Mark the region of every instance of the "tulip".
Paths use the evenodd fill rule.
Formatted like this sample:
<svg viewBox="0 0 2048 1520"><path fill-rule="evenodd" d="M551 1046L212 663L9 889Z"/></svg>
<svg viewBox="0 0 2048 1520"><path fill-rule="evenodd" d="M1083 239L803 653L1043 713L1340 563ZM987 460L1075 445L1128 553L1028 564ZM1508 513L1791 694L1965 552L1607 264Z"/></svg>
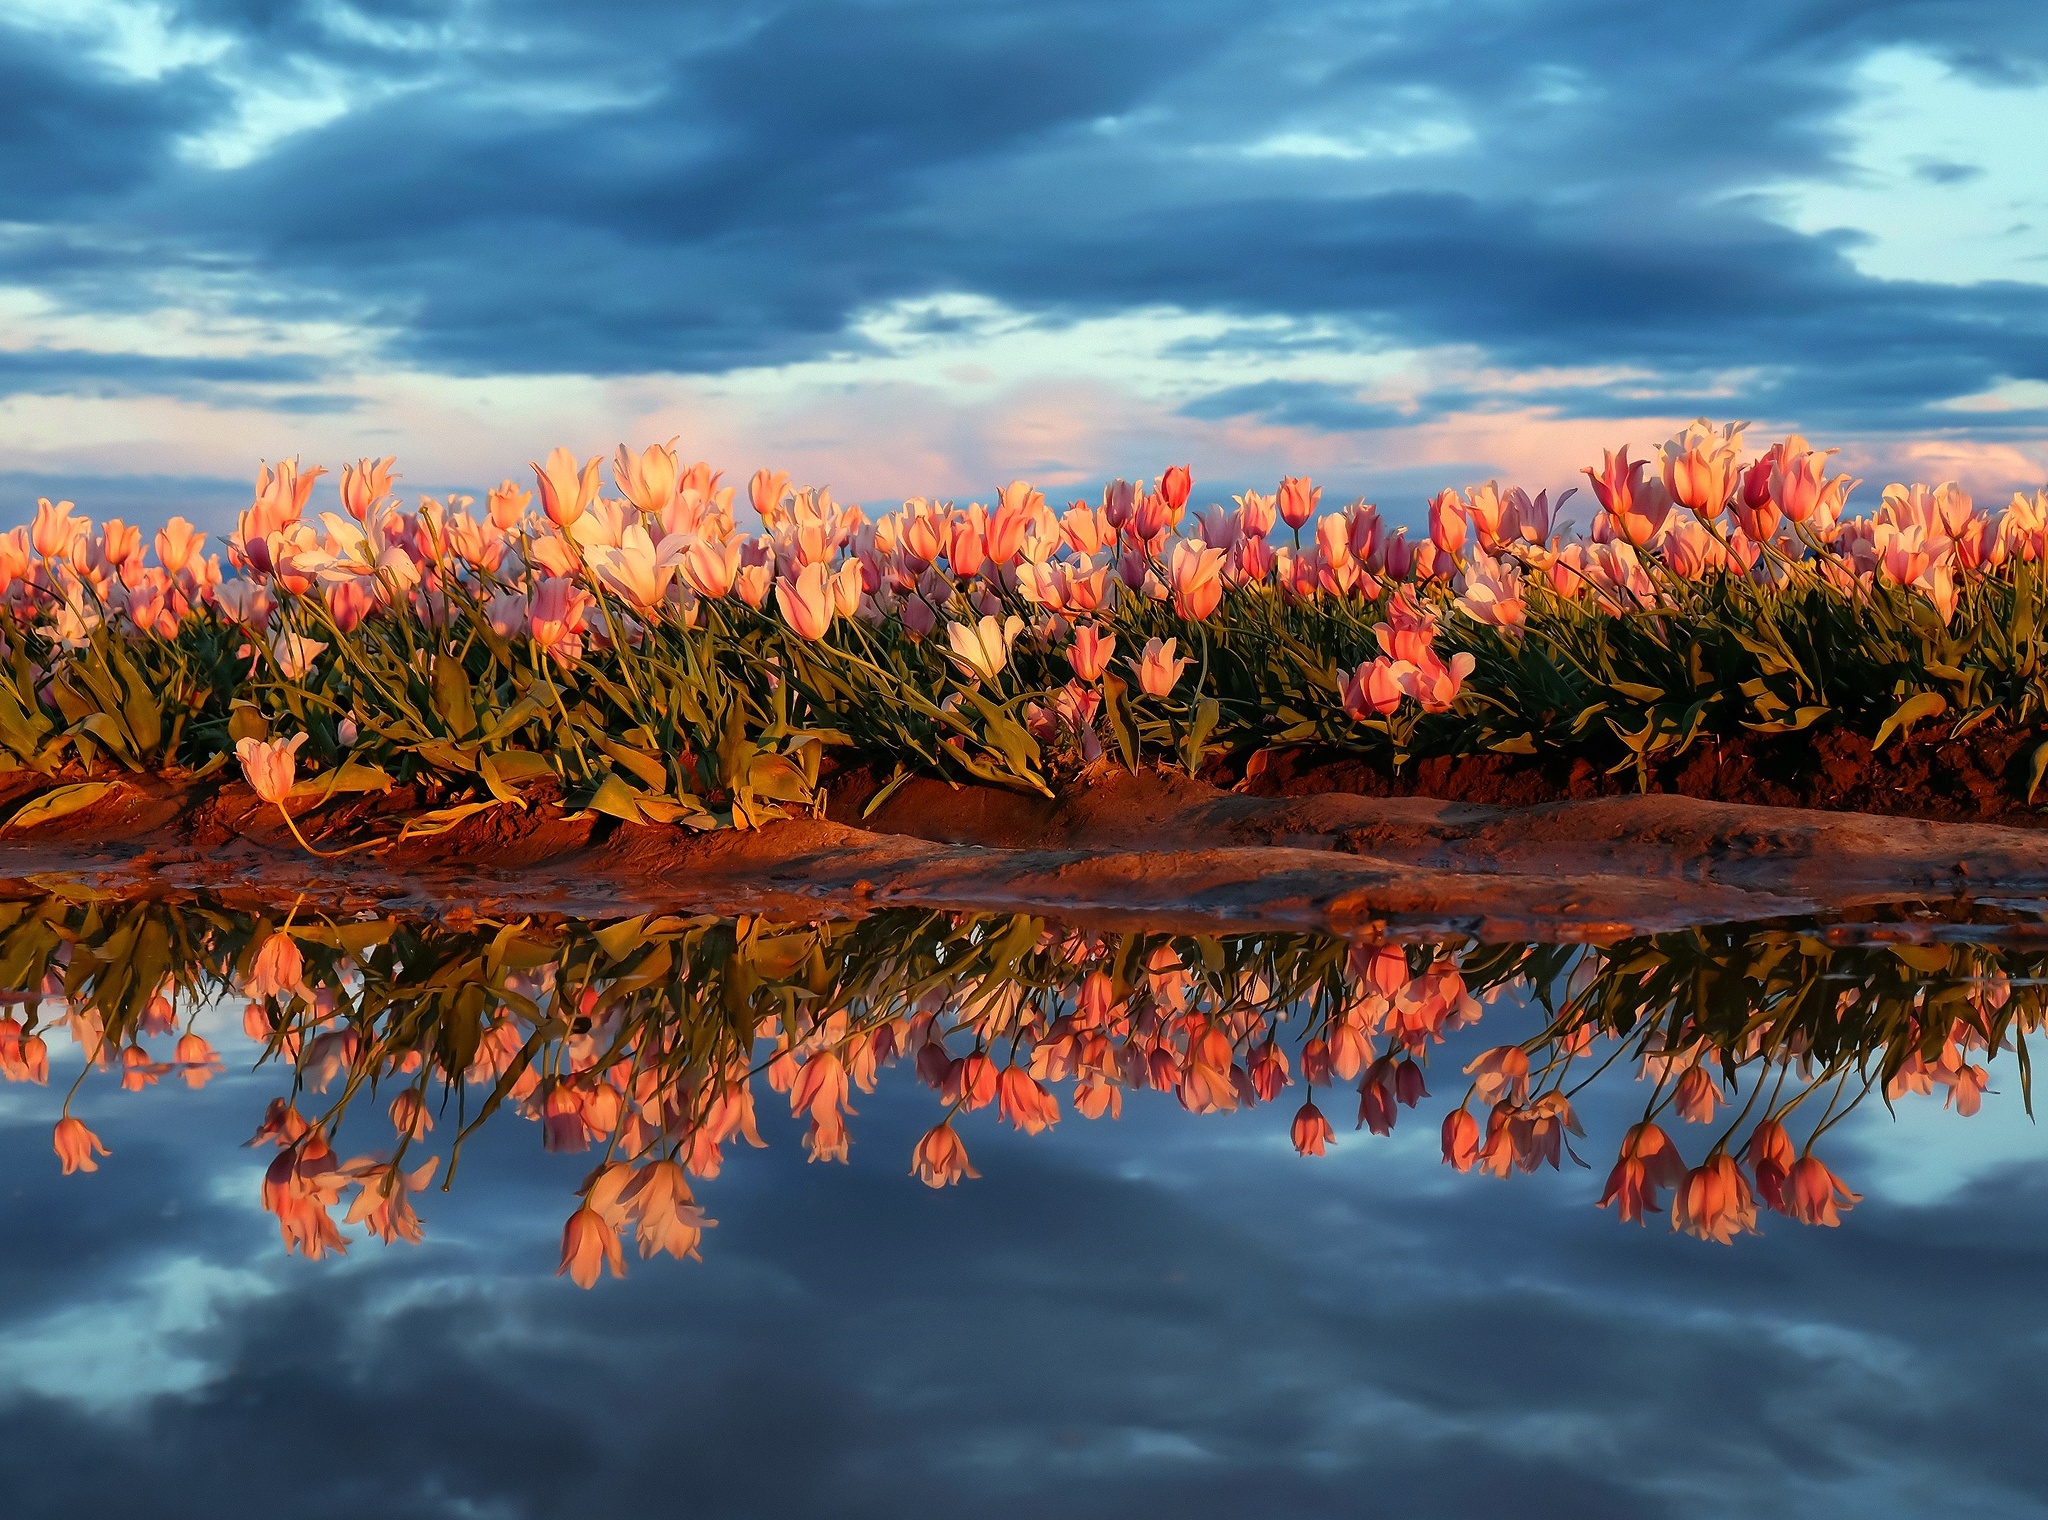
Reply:
<svg viewBox="0 0 2048 1520"><path fill-rule="evenodd" d="M67 1115L59 1120L54 1127L53 1148L61 1163L64 1176L78 1171L93 1172L98 1170L94 1155L104 1156L112 1154L101 1142L98 1136L77 1119Z"/></svg>
<svg viewBox="0 0 2048 1520"><path fill-rule="evenodd" d="M491 489L487 499L487 511L491 522L500 532L509 532L519 525L532 499L532 493L522 490L508 478Z"/></svg>
<svg viewBox="0 0 2048 1520"><path fill-rule="evenodd" d="M1132 482L1119 478L1105 485L1100 510L1113 531L1120 533L1131 520L1135 512L1139 489Z"/></svg>
<svg viewBox="0 0 2048 1520"><path fill-rule="evenodd" d="M1175 609L1180 616L1195 621L1205 620L1220 604L1223 592L1221 572L1228 551L1220 548L1199 548L1186 541L1176 544L1168 568L1168 582L1172 592Z"/></svg>
<svg viewBox="0 0 2048 1520"><path fill-rule="evenodd" d="M1159 479L1157 491L1169 510L1176 518L1185 507L1191 493L1192 481L1190 467L1183 465L1176 465L1167 469Z"/></svg>
<svg viewBox="0 0 2048 1520"><path fill-rule="evenodd" d="M397 1134L412 1140L421 1140L434 1126L434 1121L419 1091L413 1087L400 1092L390 1105L389 1116Z"/></svg>
<svg viewBox="0 0 2048 1520"><path fill-rule="evenodd" d="M1432 499L1428 508L1430 539L1439 552L1456 562L1467 538L1469 523L1465 504L1455 491L1445 490Z"/></svg>
<svg viewBox="0 0 2048 1520"><path fill-rule="evenodd" d="M1785 1187L1795 1164L1795 1154L1791 1140L1781 1123L1767 1118L1755 1127L1747 1147L1759 1194L1766 1206L1775 1212L1790 1213L1790 1200Z"/></svg>
<svg viewBox="0 0 2048 1520"><path fill-rule="evenodd" d="M672 506L676 500L679 466L672 439L668 444L651 444L636 458L624 444L620 445L613 463L614 480L620 492L644 514L658 516Z"/></svg>
<svg viewBox="0 0 2048 1520"><path fill-rule="evenodd" d="M1133 663L1138 673L1142 690L1148 695L1159 699L1169 695L1192 660L1185 658L1175 659L1177 639L1161 640L1155 637L1149 640L1139 659Z"/></svg>
<svg viewBox="0 0 2048 1520"><path fill-rule="evenodd" d="M1662 480L1671 499L1707 520L1718 515L1737 492L1742 480L1740 433L1747 424L1737 422L1717 431L1704 417L1689 425L1679 436L1665 443L1661 452Z"/></svg>
<svg viewBox="0 0 2048 1520"><path fill-rule="evenodd" d="M174 516L155 536L154 544L159 562L167 573L175 577L181 574L195 559L208 537L205 533L195 531L192 525L181 516Z"/></svg>
<svg viewBox="0 0 2048 1520"><path fill-rule="evenodd" d="M38 498L35 520L30 530L31 542L37 554L47 560L65 559L71 557L75 541L90 528L90 518L71 516L74 504L69 501L61 501L53 505L47 498Z"/></svg>
<svg viewBox="0 0 2048 1520"><path fill-rule="evenodd" d="M1345 682L1342 693L1342 702L1347 715L1359 722L1392 713L1399 705L1403 695L1399 673L1394 663L1382 655L1369 662L1361 663Z"/></svg>
<svg viewBox="0 0 2048 1520"><path fill-rule="evenodd" d="M1271 533L1276 521L1277 497L1249 490L1233 499L1239 504L1239 526L1243 536L1263 540Z"/></svg>
<svg viewBox="0 0 2048 1520"><path fill-rule="evenodd" d="M200 1089L221 1070L223 1064L208 1042L195 1032L188 1032L180 1038L173 1051L174 1063L187 1087L194 1090Z"/></svg>
<svg viewBox="0 0 2048 1520"><path fill-rule="evenodd" d="M1686 1122L1709 1123L1713 1121L1717 1105L1726 1101L1717 1083L1701 1066L1695 1065L1688 1068L1680 1077L1674 1096L1673 1109Z"/></svg>
<svg viewBox="0 0 2048 1520"><path fill-rule="evenodd" d="M928 1186L936 1189L959 1182L963 1177L979 1178L980 1174L972 1168L964 1145L949 1123L942 1123L925 1133L913 1150L913 1173Z"/></svg>
<svg viewBox="0 0 2048 1520"><path fill-rule="evenodd" d="M1615 1206L1623 1222L1640 1222L1644 1214L1663 1211L1657 1197L1662 1189L1679 1185L1687 1173L1681 1156L1664 1131L1654 1123L1644 1122L1631 1127L1625 1136L1619 1159L1609 1176L1598 1207Z"/></svg>
<svg viewBox="0 0 2048 1520"><path fill-rule="evenodd" d="M1334 1143L1335 1137L1333 1126L1312 1101L1305 1103L1295 1116L1291 1128L1291 1138L1298 1153L1304 1156L1324 1156L1328 1145Z"/></svg>
<svg viewBox="0 0 2048 1520"><path fill-rule="evenodd" d="M964 673L977 680L992 683L1007 665L1011 646L1024 627L1021 619L1013 615L1000 623L994 616L984 616L973 626L950 621L947 630L952 656Z"/></svg>
<svg viewBox="0 0 2048 1520"><path fill-rule="evenodd" d="M822 562L804 566L795 580L779 576L775 583L776 599L784 620L799 637L814 641L824 637L834 619L835 603L829 571Z"/></svg>
<svg viewBox="0 0 2048 1520"><path fill-rule="evenodd" d="M749 500L765 525L771 525L782 513L782 503L789 491L789 475L785 472L773 472L761 467L751 478L749 484Z"/></svg>
<svg viewBox="0 0 2048 1520"><path fill-rule="evenodd" d="M1671 499L1660 478L1643 478L1649 462L1629 460L1626 446L1618 452L1605 452L1602 470L1584 469L1597 497L1616 529L1636 547L1646 545L1670 510Z"/></svg>
<svg viewBox="0 0 2048 1520"><path fill-rule="evenodd" d="M1277 494L1277 509L1280 517L1290 528L1297 531L1315 515L1322 492L1321 488L1313 486L1309 477L1282 477Z"/></svg>
<svg viewBox="0 0 2048 1520"><path fill-rule="evenodd" d="M1089 623L1076 628L1073 641L1068 650L1068 658L1079 680L1092 683L1100 679L1108 667L1116 646L1115 634L1103 634L1095 624Z"/></svg>
<svg viewBox="0 0 2048 1520"><path fill-rule="evenodd" d="M281 807L294 783L297 750L304 744L307 736L303 731L287 739L260 740L245 737L237 743L236 751L246 781L264 802Z"/></svg>
<svg viewBox="0 0 2048 1520"><path fill-rule="evenodd" d="M599 495L601 459L593 457L579 470L574 455L564 446L550 451L545 467L537 463L529 464L535 474L544 512L557 527L565 527L581 519Z"/></svg>
<svg viewBox="0 0 2048 1520"><path fill-rule="evenodd" d="M1504 1098L1518 1106L1527 1101L1530 1064L1527 1052L1518 1046L1501 1046L1486 1051L1464 1068L1464 1073L1473 1077L1476 1098L1482 1103L1493 1104Z"/></svg>
<svg viewBox="0 0 2048 1520"><path fill-rule="evenodd" d="M736 538L717 543L701 540L691 543L683 553L679 568L683 580L698 595L711 600L722 599L733 590L741 567L742 543Z"/></svg>
<svg viewBox="0 0 2048 1520"><path fill-rule="evenodd" d="M1794 435L1777 446L1769 484L1770 496L1785 518L1796 524L1807 520L1820 502L1826 488L1823 481L1827 459L1837 451L1832 449L1822 452L1811 451L1802 436Z"/></svg>
<svg viewBox="0 0 2048 1520"><path fill-rule="evenodd" d="M390 494L396 456L388 456L380 460L363 459L342 468L339 489L345 509L357 522L366 522L377 504Z"/></svg>
<svg viewBox="0 0 2048 1520"><path fill-rule="evenodd" d="M312 668L317 656L329 647L326 642L310 639L298 633L286 631L275 635L272 646L272 651L280 672L285 679L295 681L303 679Z"/></svg>
<svg viewBox="0 0 2048 1520"><path fill-rule="evenodd" d="M1014 1065L1004 1068L997 1082L1002 1119L1028 1134L1037 1134L1057 1123L1059 1116L1057 1100L1022 1067Z"/></svg>

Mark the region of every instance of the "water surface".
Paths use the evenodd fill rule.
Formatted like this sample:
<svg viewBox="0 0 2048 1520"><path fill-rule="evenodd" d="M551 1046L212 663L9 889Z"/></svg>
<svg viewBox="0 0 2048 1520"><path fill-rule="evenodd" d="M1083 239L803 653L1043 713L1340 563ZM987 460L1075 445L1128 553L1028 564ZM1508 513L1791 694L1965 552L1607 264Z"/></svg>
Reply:
<svg viewBox="0 0 2048 1520"><path fill-rule="evenodd" d="M2042 1386L2037 1297L2048 1227L2019 1047L2039 1019L2047 955L2028 905L1692 932L1588 949L1106 934L1034 919L901 914L820 926L717 920L442 925L191 902L84 901L20 883L0 911L0 977L49 1046L48 1086L15 1080L0 1095L10 1185L0 1391L12 1451L0 1487L9 1514L539 1516L613 1510L714 1514L1250 1514L2037 1514L2048 1478L2029 1428ZM1770 1210L1725 1245L1672 1229L1668 1209L1627 1224L1597 1205L1626 1134L1650 1109L1689 1165L1741 1151L1768 1112L1859 1195L1830 1229ZM642 1255L602 1170L674 1151L707 1218L693 1259ZM1499 1129L1504 1177L1444 1164L1442 1122L1468 1093L1467 1065L1509 1046L1531 1054L1531 1085ZM398 1150L391 1100L415 1086L436 1122L396 1162L436 1170L417 1194L420 1240L386 1245L341 1220ZM323 1211L348 1249L288 1255L273 1194L321 1138L365 1179ZM558 1275L565 1223L590 1180L625 1247L587 1293ZM931 1189L911 1175L913 1151L947 1113L979 1177ZM976 1107L973 1053L1039 1073L1058 1119L1020 1088ZM709 1103L748 1073L761 1149L737 1126L711 1162ZM51 1127L68 1106L106 1145L95 1171L61 1175ZM1300 1156L1291 1138L1308 1092L1335 1132L1324 1156ZM622 1059L633 1104L585 1101ZM1367 1116L1392 1133L1353 1128L1375 1069L1394 1080ZM850 1076L845 1092L802 1069L830 1054ZM179 1061L187 1031L221 1059ZM1429 1094L1399 1090L1410 1057Z"/></svg>

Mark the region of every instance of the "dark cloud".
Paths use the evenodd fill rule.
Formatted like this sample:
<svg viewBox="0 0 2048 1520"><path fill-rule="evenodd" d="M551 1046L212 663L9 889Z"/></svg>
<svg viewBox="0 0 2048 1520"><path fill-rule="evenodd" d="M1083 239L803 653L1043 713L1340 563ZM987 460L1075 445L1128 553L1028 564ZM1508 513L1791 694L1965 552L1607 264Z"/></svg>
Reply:
<svg viewBox="0 0 2048 1520"><path fill-rule="evenodd" d="M546 7L441 8L411 0L339 10L287 0L200 0L183 12L284 73L310 61L398 93L292 137L232 171L170 160L164 143L225 110L215 94L62 74L29 85L53 103L23 121L93 119L63 192L80 211L0 251L15 276L93 310L147 305L164 273L184 271L245 310L339 322L387 335L389 360L466 374L712 372L860 348L849 319L874 303L954 291L996 296L1047 323L1164 304L1258 320L1295 317L1358 347L1457 345L1484 363L1626 370L1644 379L1559 393L1563 412L1608 416L1711 399L1715 411L1794 418L1816 427L1993 434L1934 403L2045 371L2048 291L2014 282L1956 286L1872 279L1855 268L1851 235L1789 231L1753 188L1790 177L1840 175L1855 63L1882 47L1913 47L2001 84L2034 78L2048 57L2048 24L2020 3L1732 4L1673 50L1673 8L1588 0L1387 7L1060 4L1008 10L911 3ZM1281 138L1386 138L1438 126L1465 145L1332 161L1261 148ZM1306 392L1249 399L1254 415L1349 431L1378 421ZM1969 166L1930 160L1920 176L1952 184ZM305 411L337 403L310 390L285 404ZM2023 433L2040 419L2006 416L1993 427Z"/></svg>
<svg viewBox="0 0 2048 1520"><path fill-rule="evenodd" d="M1248 417L1272 424L1328 432L1391 428L1411 424L1435 413L1400 409L1359 400L1357 388L1318 382L1271 380L1230 387L1189 402L1180 409L1182 415L1206 421Z"/></svg>

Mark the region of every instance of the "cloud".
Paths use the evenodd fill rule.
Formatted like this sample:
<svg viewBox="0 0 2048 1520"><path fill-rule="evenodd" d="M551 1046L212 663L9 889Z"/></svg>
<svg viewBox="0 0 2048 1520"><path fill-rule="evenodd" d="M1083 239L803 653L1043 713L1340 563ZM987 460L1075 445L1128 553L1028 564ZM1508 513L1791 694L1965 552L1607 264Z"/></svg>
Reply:
<svg viewBox="0 0 2048 1520"><path fill-rule="evenodd" d="M32 378L108 402L151 392L293 419L345 415L353 438L405 426L389 399L409 382L738 377L767 397L781 372L832 368L843 394L911 379L873 316L922 303L936 327L970 322L945 300L978 300L1047 336L1145 310L1235 328L1243 367L1226 385L1159 383L1161 362L1201 346L1167 324L1131 371L1084 378L1126 392L1168 443L1174 418L1254 424L1297 449L1519 408L1560 423L1743 415L1860 441L1923 434L1961 445L2038 439L2040 415L1959 413L1947 403L2042 377L2048 284L1876 277L1858 265L1874 233L1798 214L1816 187L1859 181L1860 62L1902 51L1986 97L2037 90L2048 37L2024 7L1986 3L1873 8L1737 3L1648 85L1613 60L1657 55L1671 32L1671 10L1562 1L1409 6L1368 23L1319 0L1256 13L1210 3L988 11L925 3L777 4L689 11L622 0L597 6L222 3L181 8L169 24L195 61L154 81L34 54L56 120L77 119L79 165L0 242L0 273L56 313L186 314L265 337L261 352L332 354L330 373L242 386L144 358L123 373ZM1990 194L1945 147L1898 170L1922 194ZM1359 383L1359 355L1380 355L1388 385ZM36 350L72 347L33 320ZM292 115L292 89L322 103Z"/></svg>

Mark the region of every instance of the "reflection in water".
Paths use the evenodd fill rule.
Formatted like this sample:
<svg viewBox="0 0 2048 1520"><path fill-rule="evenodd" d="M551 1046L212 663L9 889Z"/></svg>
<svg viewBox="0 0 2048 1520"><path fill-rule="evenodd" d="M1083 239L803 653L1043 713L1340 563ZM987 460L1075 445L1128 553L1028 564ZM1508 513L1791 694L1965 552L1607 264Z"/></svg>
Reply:
<svg viewBox="0 0 2048 1520"><path fill-rule="evenodd" d="M190 1022L202 1004L229 994L247 998L243 1027L292 1082L270 1105L252 1142L276 1148L261 1189L289 1247L314 1258L346 1249L348 1225L388 1241L421 1239L415 1196L454 1181L464 1136L507 1109L538 1123L544 1148L594 1157L564 1231L561 1270L583 1286L623 1269L628 1236L643 1255L697 1256L708 1225L691 1183L717 1177L727 1145L763 1145L754 1120L761 1086L786 1097L812 1160L846 1160L854 1096L899 1064L934 1091L938 1120L915 1145L910 1169L934 1188L976 1176L954 1117L987 1106L1023 1132L1120 1114L1127 1094L1168 1093L1194 1114L1273 1104L1305 1084L1289 1128L1296 1149L1321 1156L1336 1134L1315 1090L1356 1083L1358 1128L1382 1135L1430 1095L1430 1050L1500 1000L1514 1036L1437 1082L1445 1163L1502 1177L1580 1159L1574 1098L1590 1081L1643 1081L1643 1118L1625 1130L1598 1202L1628 1221L1668 1210L1674 1228L1723 1243L1756 1228L1760 1209L1830 1227L1859 1199L1813 1150L1859 1104L1935 1093L1963 1115L1979 1110L1994 1054L2012 1048L2023 1094L2048 960L2029 924L1902 913L1855 924L1721 927L1586 946L1372 943L1316 934L1216 936L1092 932L1022 916L896 912L812 925L710 917L465 923L242 912L215 902L87 900L16 885L0 907L0 988L0 1069L9 1081L47 1082L51 1035L64 1032L86 1056L52 1137L65 1173L97 1170L108 1151L68 1108L84 1081L204 1086L222 1062Z"/></svg>

